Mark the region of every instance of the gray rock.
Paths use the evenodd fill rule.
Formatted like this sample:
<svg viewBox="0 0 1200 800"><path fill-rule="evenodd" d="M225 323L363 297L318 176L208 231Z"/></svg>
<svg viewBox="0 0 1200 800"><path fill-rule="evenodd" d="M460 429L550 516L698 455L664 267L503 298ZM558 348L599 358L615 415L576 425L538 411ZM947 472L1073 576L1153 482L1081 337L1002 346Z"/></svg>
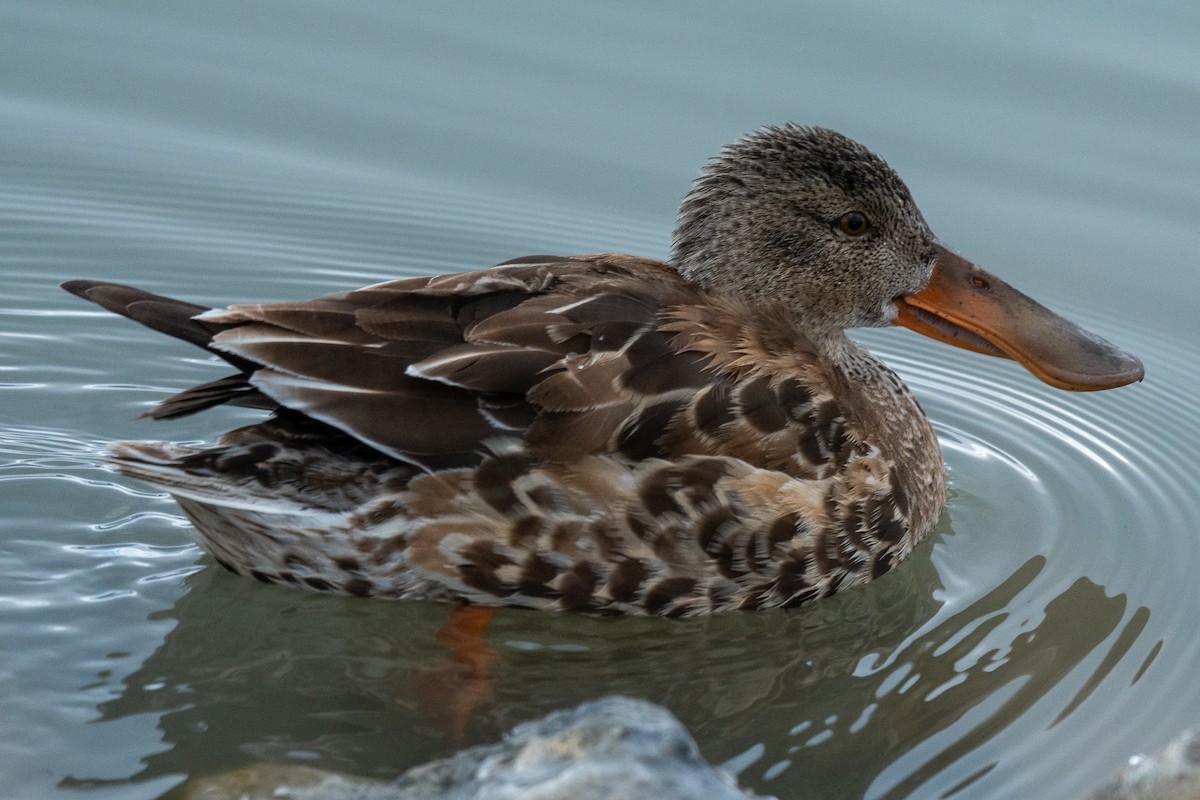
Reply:
<svg viewBox="0 0 1200 800"><path fill-rule="evenodd" d="M413 768L391 784L357 779L306 768L257 767L217 777L196 785L186 796L191 800L442 800L768 800L738 788L731 776L706 764L689 732L667 711L651 703L620 697L608 697L517 726L498 744L469 748L448 759Z"/></svg>
<svg viewBox="0 0 1200 800"><path fill-rule="evenodd" d="M180 793L185 800L395 800L399 796L393 786L383 782L332 773L309 767L258 764L246 768L190 781L183 788Z"/></svg>
<svg viewBox="0 0 1200 800"><path fill-rule="evenodd" d="M1161 750L1149 756L1137 756L1109 783L1089 795L1087 800L1200 800L1200 728L1193 728L1186 731Z"/></svg>

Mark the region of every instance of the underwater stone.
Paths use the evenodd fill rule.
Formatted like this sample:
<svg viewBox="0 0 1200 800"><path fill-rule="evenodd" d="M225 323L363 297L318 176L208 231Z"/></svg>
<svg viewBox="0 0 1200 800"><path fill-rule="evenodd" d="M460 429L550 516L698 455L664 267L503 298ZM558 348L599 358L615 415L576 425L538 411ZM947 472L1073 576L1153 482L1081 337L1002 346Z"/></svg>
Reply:
<svg viewBox="0 0 1200 800"><path fill-rule="evenodd" d="M1149 756L1135 756L1123 770L1110 782L1089 795L1085 800L1197 800L1200 796L1200 727L1187 730L1162 749Z"/></svg>
<svg viewBox="0 0 1200 800"><path fill-rule="evenodd" d="M303 767L253 767L202 781L184 795L190 800L448 800L770 800L739 788L731 776L705 763L691 735L667 710L647 702L614 696L582 704L515 727L499 743L469 748L451 757L411 769L391 784L343 776Z"/></svg>

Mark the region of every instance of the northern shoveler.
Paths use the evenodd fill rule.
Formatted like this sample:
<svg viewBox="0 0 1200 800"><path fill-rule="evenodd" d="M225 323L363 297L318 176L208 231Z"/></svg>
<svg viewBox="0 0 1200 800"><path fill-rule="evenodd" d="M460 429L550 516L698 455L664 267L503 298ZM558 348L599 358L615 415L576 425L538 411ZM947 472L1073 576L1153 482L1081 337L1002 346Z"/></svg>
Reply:
<svg viewBox="0 0 1200 800"><path fill-rule="evenodd" d="M206 349L234 367L232 375L182 391L158 404L148 416L166 420L224 404L268 409L270 419L225 434L214 448L120 441L111 450L120 472L167 489L194 523L198 542L226 568L261 580L347 594L392 598L432 598L601 613L696 615L724 610L793 606L883 574L929 533L945 504L947 479L932 426L897 375L845 335L847 327L899 324L962 348L1017 360L1043 381L1070 390L1107 389L1141 379L1140 361L1046 309L939 244L896 172L863 146L831 130L787 124L749 133L708 165L682 202L670 263L624 255L532 256L475 272L396 280L307 302L235 305L218 311L114 284L71 280L63 288L120 314Z"/></svg>

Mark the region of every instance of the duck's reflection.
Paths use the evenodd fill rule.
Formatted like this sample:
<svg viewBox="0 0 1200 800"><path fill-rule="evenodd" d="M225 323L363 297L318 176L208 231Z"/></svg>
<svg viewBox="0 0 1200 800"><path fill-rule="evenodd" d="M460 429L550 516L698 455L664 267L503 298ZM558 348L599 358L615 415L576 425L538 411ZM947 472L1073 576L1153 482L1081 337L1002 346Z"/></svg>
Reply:
<svg viewBox="0 0 1200 800"><path fill-rule="evenodd" d="M1120 660L1136 648L1142 659L1150 645L1137 641L1150 614L1082 577L1040 608L1022 600L1041 575L1045 560L1034 557L993 590L956 610L944 605L936 570L925 547L891 576L797 611L732 614L694 621L597 618L504 610L494 617L486 637L495 652L488 688L469 723L466 743L492 741L513 724L605 694L620 693L664 704L690 728L709 759L743 768L741 784L790 798L820 785L826 797L904 797L1035 709L1049 727L1083 704ZM253 584L211 569L191 577L192 587L171 612L179 623L143 665L125 679L122 694L99 707L102 720L156 713L168 747L147 756L132 781L216 773L257 761L293 763L384 779L454 749L448 723L453 698L437 695L449 682L428 680L431 673L455 670L450 650L437 642L437 631L451 613L450 606L337 599ZM991 768L981 755L976 776Z"/></svg>

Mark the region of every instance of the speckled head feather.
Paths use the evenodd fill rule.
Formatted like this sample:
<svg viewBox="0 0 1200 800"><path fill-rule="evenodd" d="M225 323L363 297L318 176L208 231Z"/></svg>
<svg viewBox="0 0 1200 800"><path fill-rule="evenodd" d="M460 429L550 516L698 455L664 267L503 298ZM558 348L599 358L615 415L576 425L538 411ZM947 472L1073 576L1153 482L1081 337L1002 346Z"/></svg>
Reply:
<svg viewBox="0 0 1200 800"><path fill-rule="evenodd" d="M763 128L730 145L706 167L682 203L674 238L673 263L685 277L707 288L753 298L782 300L795 310L809 335L819 339L848 327L887 325L895 318L894 298L925 286L932 267L934 238L902 180L879 156L834 130L788 124ZM870 227L863 236L850 236L839 230L839 220L852 211L862 214Z"/></svg>

